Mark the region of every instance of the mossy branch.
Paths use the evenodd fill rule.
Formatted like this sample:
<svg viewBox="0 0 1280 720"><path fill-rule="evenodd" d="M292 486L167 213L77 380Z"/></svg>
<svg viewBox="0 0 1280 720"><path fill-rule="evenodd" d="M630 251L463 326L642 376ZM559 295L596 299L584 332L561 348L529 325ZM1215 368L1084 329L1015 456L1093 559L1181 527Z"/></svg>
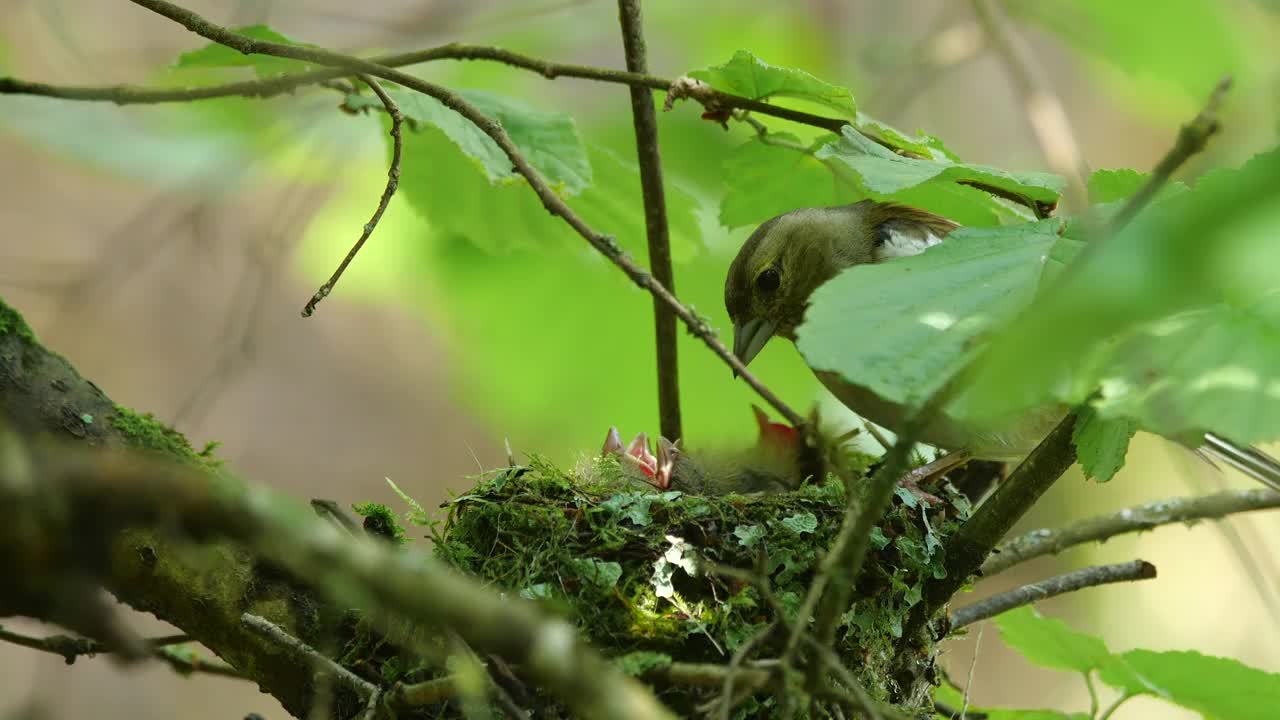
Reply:
<svg viewBox="0 0 1280 720"><path fill-rule="evenodd" d="M119 408L61 357L42 347L16 311L0 303L0 417L12 418L0 427L0 561L23 579L0 594L0 606L11 607L10 596L30 597L72 574L104 583L120 600L178 626L276 697L294 715L305 716L312 700L312 668L281 658L279 645L242 625L244 612L263 616L308 644L319 645L330 635L325 618L331 612L291 582L263 574L257 553L311 583L341 606L360 606L375 616L404 619L416 625L451 627L478 649L511 659L585 717L670 717L650 694L578 641L572 626L545 618L530 604L505 600L420 554L338 530L306 509L219 473L175 431ZM183 529L188 539L230 537L240 543L206 543L194 564L175 544L171 533L135 527ZM68 435L89 440L101 450L79 451L67 446ZM45 444L24 439L36 430L55 437ZM119 450L158 449L153 458ZM21 607L30 615L40 609L29 602Z"/></svg>

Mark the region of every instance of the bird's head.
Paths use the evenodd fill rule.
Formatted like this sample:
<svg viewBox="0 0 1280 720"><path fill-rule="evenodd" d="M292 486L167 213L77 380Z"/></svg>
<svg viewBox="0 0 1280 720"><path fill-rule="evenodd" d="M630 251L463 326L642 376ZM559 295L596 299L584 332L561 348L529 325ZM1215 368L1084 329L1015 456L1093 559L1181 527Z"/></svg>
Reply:
<svg viewBox="0 0 1280 720"><path fill-rule="evenodd" d="M922 210L869 200L843 206L798 209L767 220L749 237L730 266L725 285L725 303L734 327L734 354L747 365L775 334L794 340L812 292L842 270L853 265L878 262L890 257L917 254L957 227L953 222Z"/></svg>

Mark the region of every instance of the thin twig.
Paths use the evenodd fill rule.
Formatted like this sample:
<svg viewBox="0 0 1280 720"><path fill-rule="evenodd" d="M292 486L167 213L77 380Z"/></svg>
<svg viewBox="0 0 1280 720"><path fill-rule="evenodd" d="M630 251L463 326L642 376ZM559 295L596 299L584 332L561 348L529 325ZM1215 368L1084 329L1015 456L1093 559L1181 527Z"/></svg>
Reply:
<svg viewBox="0 0 1280 720"><path fill-rule="evenodd" d="M264 54L346 69L348 73L362 73L388 80L433 97L471 122L494 141L512 162L514 170L524 177L547 210L563 219L591 245L625 273L635 284L656 296L676 313L694 335L700 339L734 370L767 402L776 409L795 427L804 426L804 419L750 373L737 357L722 344L706 321L684 305L649 273L641 268L625 255L614 238L595 232L561 199L517 148L501 125L481 112L456 93L411 75L364 60L312 47L266 42L247 37L211 23L194 13L163 0L130 0L135 4L175 21L200 36L247 54Z"/></svg>
<svg viewBox="0 0 1280 720"><path fill-rule="evenodd" d="M649 88L631 85L630 94L644 208L650 270L656 280L670 291L675 293L668 224L653 94ZM683 437L679 394L676 319L670 308L654 297L654 308L659 417L662 435L673 442ZM633 73L647 74L647 60L640 0L617 0L627 69Z"/></svg>
<svg viewBox="0 0 1280 720"><path fill-rule="evenodd" d="M1082 209L1087 206L1087 194L1085 177L1085 163L1061 99L1054 93L1034 58L1011 29L1007 27L1007 20L996 6L996 0L970 0L974 13L995 50L1001 57L1015 90L1021 101L1042 155L1052 171L1066 178L1072 206Z"/></svg>
<svg viewBox="0 0 1280 720"><path fill-rule="evenodd" d="M318 498L313 498L310 502L311 507L318 517L326 518L338 527L350 534L355 535L360 533L360 526L333 500Z"/></svg>
<svg viewBox="0 0 1280 720"><path fill-rule="evenodd" d="M1113 230L1123 227L1154 198L1155 194L1168 182L1173 173L1192 156L1202 151L1208 142L1220 129L1218 112L1232 84L1232 78L1228 76L1221 79L1212 92L1204 107L1189 123L1181 126L1173 147L1156 165L1147 181L1113 217L1111 223Z"/></svg>
<svg viewBox="0 0 1280 720"><path fill-rule="evenodd" d="M821 643L812 637L805 636L806 643L822 662L853 695L853 706L859 709L871 720L882 720L881 708L870 698L865 689L849 669L829 646Z"/></svg>
<svg viewBox="0 0 1280 720"><path fill-rule="evenodd" d="M405 118L398 106L377 80L366 74L360 74L359 78L372 89L384 106L391 120L390 135L392 139L392 156L388 172L388 180L377 206L369 222L364 225L360 236L330 277L314 294L304 307L301 313L302 317L311 317L317 304L329 295L349 265L371 235L381 218L398 187L401 169L402 147L402 126Z"/></svg>
<svg viewBox="0 0 1280 720"><path fill-rule="evenodd" d="M950 616L950 628L954 631L1009 610L1062 594L1100 585L1156 578L1156 566L1141 559L1125 563L1090 567L1057 576L1008 591L956 610Z"/></svg>
<svg viewBox="0 0 1280 720"><path fill-rule="evenodd" d="M353 690L365 697L379 694L380 690L377 686L355 674L333 659L326 656L292 635L279 626L260 616L244 612L241 616L241 621L245 626L309 661L321 672L336 678Z"/></svg>
<svg viewBox="0 0 1280 720"><path fill-rule="evenodd" d="M773 633L778 626L776 620L755 633L741 644L734 653L723 677L717 717L723 720L729 719L736 704L734 690L734 686L740 675L740 670L745 660L754 649ZM761 681L760 685L754 685L750 683L747 686L754 690L765 683ZM748 680L761 680L758 676L753 676ZM762 678L767 683L768 677Z"/></svg>
<svg viewBox="0 0 1280 720"><path fill-rule="evenodd" d="M104 101L122 105L187 102L233 96L265 98L292 92L300 87L322 84L353 73L348 66L333 66L269 79L238 82L206 87L174 89L150 89L124 85L92 87L58 86L0 76L0 94L23 94L82 101ZM487 60L535 72L548 79L564 77L630 85L665 91L672 97L672 90L681 79L673 80L645 74L580 65L555 63L494 47L454 43L419 51L354 60L386 68L402 67L437 60ZM849 123L848 119L823 116L772 105L767 102L704 88L695 94L686 94L710 109L745 111L778 118L838 133ZM986 192L1027 206L1042 218L1049 208L1019 195L994 186L974 181L960 181ZM868 133L862 133L874 142L891 148L885 140ZM258 49L277 44L254 41ZM303 58L318 65L332 65L313 58ZM278 54L260 50L241 50L247 53Z"/></svg>
<svg viewBox="0 0 1280 720"><path fill-rule="evenodd" d="M78 657L110 654L112 650L96 640L84 637L61 634L42 637L33 637L12 632L0 627L0 641L6 642L63 657L67 664L72 664ZM203 661L175 651L169 646L192 642L191 638L184 634L146 638L143 642L152 648L152 655L183 674L197 672L222 676L239 678L243 676L231 666L217 661Z"/></svg>
<svg viewBox="0 0 1280 720"><path fill-rule="evenodd" d="M1130 699L1137 695L1134 693L1125 693L1118 698L1105 710L1098 716L1098 720L1109 720L1118 708Z"/></svg>
<svg viewBox="0 0 1280 720"><path fill-rule="evenodd" d="M1057 530L1041 529L1033 530L1000 545L981 567L982 574L989 577L1016 565L1041 556L1055 554L1084 543L1106 540L1117 535L1148 530L1164 525L1208 519L1218 519L1237 513L1280 508L1280 492L1259 488L1246 490L1231 490L1200 497L1169 498L1146 503L1081 521Z"/></svg>

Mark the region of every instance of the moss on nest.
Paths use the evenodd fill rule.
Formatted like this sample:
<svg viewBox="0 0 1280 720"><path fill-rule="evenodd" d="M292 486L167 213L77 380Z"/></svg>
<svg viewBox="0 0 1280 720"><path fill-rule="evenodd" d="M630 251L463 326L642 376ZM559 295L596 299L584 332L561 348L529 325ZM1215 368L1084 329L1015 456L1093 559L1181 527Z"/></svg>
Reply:
<svg viewBox="0 0 1280 720"><path fill-rule="evenodd" d="M633 659L648 667L665 657L684 662L727 662L735 649L770 623L772 610L753 584L699 571L698 559L749 570L764 556L772 590L790 623L796 614L821 553L829 546L845 513L845 483L830 475L826 481L784 493L708 496L672 491L662 492L632 480L614 458L604 458L583 471L567 472L541 460L482 479L471 491L450 501L444 526L437 528L435 554L446 562L508 591L540 602L573 621L596 647L620 659L627 668ZM923 582L942 573L943 543L969 509L962 495L949 492L943 505L929 508L903 489L873 537L868 563L857 588L857 602L842 619L835 650L876 698L896 703L918 696L918 677L903 677L903 654L931 660L933 642L927 637L901 638L908 611L920 601ZM678 711L691 709L707 691L668 687L661 697ZM866 474L852 471L852 487L861 488ZM779 648L765 646L756 656L776 656Z"/></svg>

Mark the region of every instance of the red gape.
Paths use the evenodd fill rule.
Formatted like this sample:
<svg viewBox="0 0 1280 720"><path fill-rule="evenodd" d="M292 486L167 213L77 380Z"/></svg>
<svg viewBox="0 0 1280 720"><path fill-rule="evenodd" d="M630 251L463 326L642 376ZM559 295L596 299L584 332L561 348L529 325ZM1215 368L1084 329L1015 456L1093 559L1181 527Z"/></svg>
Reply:
<svg viewBox="0 0 1280 720"><path fill-rule="evenodd" d="M650 451L647 434L641 431L624 450L619 432L616 427L610 427L602 451L602 455L617 454L623 460L634 464L656 488L665 489L670 487L671 477L677 450L676 445L660 436L658 440L657 456Z"/></svg>

